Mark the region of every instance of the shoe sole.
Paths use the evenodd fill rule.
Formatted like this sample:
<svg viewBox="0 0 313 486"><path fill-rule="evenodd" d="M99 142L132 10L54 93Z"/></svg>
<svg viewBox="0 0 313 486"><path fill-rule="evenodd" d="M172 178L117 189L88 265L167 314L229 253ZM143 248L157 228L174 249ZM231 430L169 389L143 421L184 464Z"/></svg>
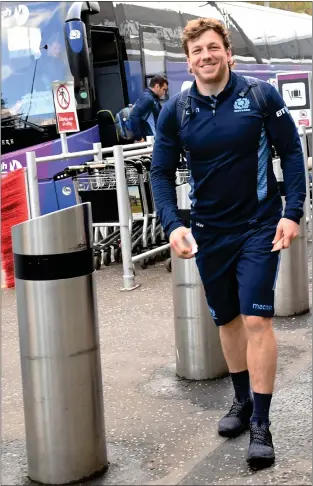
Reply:
<svg viewBox="0 0 313 486"><path fill-rule="evenodd" d="M230 438L235 438L237 437L248 430L250 428L250 424L247 424L245 425L239 429L237 429L234 431L222 431L218 430L218 434L223 437Z"/></svg>
<svg viewBox="0 0 313 486"><path fill-rule="evenodd" d="M275 456L265 457L252 457L247 459L247 463L249 464L250 468L256 470L263 469L269 467L273 465L275 461Z"/></svg>

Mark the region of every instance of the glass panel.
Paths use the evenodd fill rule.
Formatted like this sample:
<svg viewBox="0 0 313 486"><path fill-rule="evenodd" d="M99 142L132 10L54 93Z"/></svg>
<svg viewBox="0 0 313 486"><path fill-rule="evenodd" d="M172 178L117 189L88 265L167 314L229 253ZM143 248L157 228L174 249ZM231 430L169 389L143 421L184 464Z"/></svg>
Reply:
<svg viewBox="0 0 313 486"><path fill-rule="evenodd" d="M150 35L150 37L146 36L145 41L148 50L166 50L167 59L172 57L176 60L186 61L181 48L181 35L182 31L181 22L181 17L178 11L171 10L178 8L175 2L149 2L132 4L124 3L116 3L115 13L120 32L124 38L127 51L128 61L140 59L139 27L149 26L156 29L156 36ZM149 61L153 61L151 55Z"/></svg>
<svg viewBox="0 0 313 486"><path fill-rule="evenodd" d="M104 33L102 32L92 31L92 43L93 63L103 63L113 61L117 61L118 57L117 46L115 36L113 33L108 32Z"/></svg>
<svg viewBox="0 0 313 486"><path fill-rule="evenodd" d="M21 120L26 120L38 125L50 124L55 122L54 108L52 94L52 80L67 80L72 79L68 67L63 30L63 25L70 2L27 2L23 5L11 2L2 2L1 8L2 26L1 32L2 64L2 71L1 118L14 120L17 126L25 124Z"/></svg>
<svg viewBox="0 0 313 486"><path fill-rule="evenodd" d="M145 67L145 75L151 77L155 74L164 73L165 69L165 57L164 44L161 31L159 34L157 31L152 32L146 31L143 27L142 31L143 49L142 51L144 59Z"/></svg>

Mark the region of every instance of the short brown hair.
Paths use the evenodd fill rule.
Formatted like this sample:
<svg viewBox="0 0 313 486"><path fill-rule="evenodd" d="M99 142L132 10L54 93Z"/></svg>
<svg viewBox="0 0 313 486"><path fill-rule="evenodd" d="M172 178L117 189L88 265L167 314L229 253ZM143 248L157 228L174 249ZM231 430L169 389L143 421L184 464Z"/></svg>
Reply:
<svg viewBox="0 0 313 486"><path fill-rule="evenodd" d="M149 86L151 88L156 87L154 86L158 85L161 87L163 87L164 84L168 85L168 81L164 76L159 74L152 77L150 81Z"/></svg>
<svg viewBox="0 0 313 486"><path fill-rule="evenodd" d="M200 18L189 21L183 31L182 42L182 46L187 57L188 57L189 53L188 48L188 41L194 39L198 38L200 35L209 30L213 30L214 31L221 36L225 49L231 49L231 45L230 36L228 31L224 24L220 21L214 18ZM230 67L234 64L233 61L229 62Z"/></svg>

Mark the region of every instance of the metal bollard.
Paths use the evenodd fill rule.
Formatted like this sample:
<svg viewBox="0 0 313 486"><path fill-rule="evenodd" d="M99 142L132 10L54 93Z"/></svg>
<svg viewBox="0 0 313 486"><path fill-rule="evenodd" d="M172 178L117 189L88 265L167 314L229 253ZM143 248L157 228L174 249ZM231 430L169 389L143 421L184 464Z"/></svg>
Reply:
<svg viewBox="0 0 313 486"><path fill-rule="evenodd" d="M305 216L300 221L300 229L299 236L294 240L289 248L281 251L280 262L280 266L275 291L275 316L287 316L300 315L309 312L310 308L309 299L309 286L308 263L307 232Z"/></svg>
<svg viewBox="0 0 313 486"><path fill-rule="evenodd" d="M310 307L309 300L308 254L306 212L306 207L304 204L304 215L300 222L300 227L299 236L294 240L289 248L285 249L280 252L280 262L275 291L275 316L286 317L296 315L300 315L309 312ZM280 187L282 198L283 206L285 206L285 199L283 185L283 174L280 165L280 159L274 159L273 166L275 175Z"/></svg>
<svg viewBox="0 0 313 486"><path fill-rule="evenodd" d="M188 260L178 259L172 251L171 255L174 316L176 359L176 374L183 378L194 380L214 379L228 374L228 368L222 352L218 330L213 320L207 303L203 286L196 263L195 258ZM190 188L189 184L184 184L177 187L177 195L178 207L186 211L184 219L190 215L190 203L188 195Z"/></svg>
<svg viewBox="0 0 313 486"><path fill-rule="evenodd" d="M28 475L34 482L56 485L85 480L104 472L108 466L106 447L96 297L94 277L91 205L85 203L33 219L12 228L21 363L28 466Z"/></svg>

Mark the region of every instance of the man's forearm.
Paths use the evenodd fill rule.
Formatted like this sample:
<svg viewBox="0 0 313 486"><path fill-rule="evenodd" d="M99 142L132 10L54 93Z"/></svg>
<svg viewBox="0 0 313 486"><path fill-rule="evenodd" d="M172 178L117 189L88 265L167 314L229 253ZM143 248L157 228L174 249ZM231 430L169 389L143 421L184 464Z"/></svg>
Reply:
<svg viewBox="0 0 313 486"><path fill-rule="evenodd" d="M303 215L303 207L306 196L306 185L303 159L302 154L297 154L293 157L288 156L288 160L281 159L283 171L286 196L286 205L284 213L284 217L298 223Z"/></svg>
<svg viewBox="0 0 313 486"><path fill-rule="evenodd" d="M172 231L179 227L184 225L179 215L179 211L177 205L175 182L175 178L166 174L158 168L152 166L151 177L154 199L158 214L163 228L167 235L169 236Z"/></svg>

